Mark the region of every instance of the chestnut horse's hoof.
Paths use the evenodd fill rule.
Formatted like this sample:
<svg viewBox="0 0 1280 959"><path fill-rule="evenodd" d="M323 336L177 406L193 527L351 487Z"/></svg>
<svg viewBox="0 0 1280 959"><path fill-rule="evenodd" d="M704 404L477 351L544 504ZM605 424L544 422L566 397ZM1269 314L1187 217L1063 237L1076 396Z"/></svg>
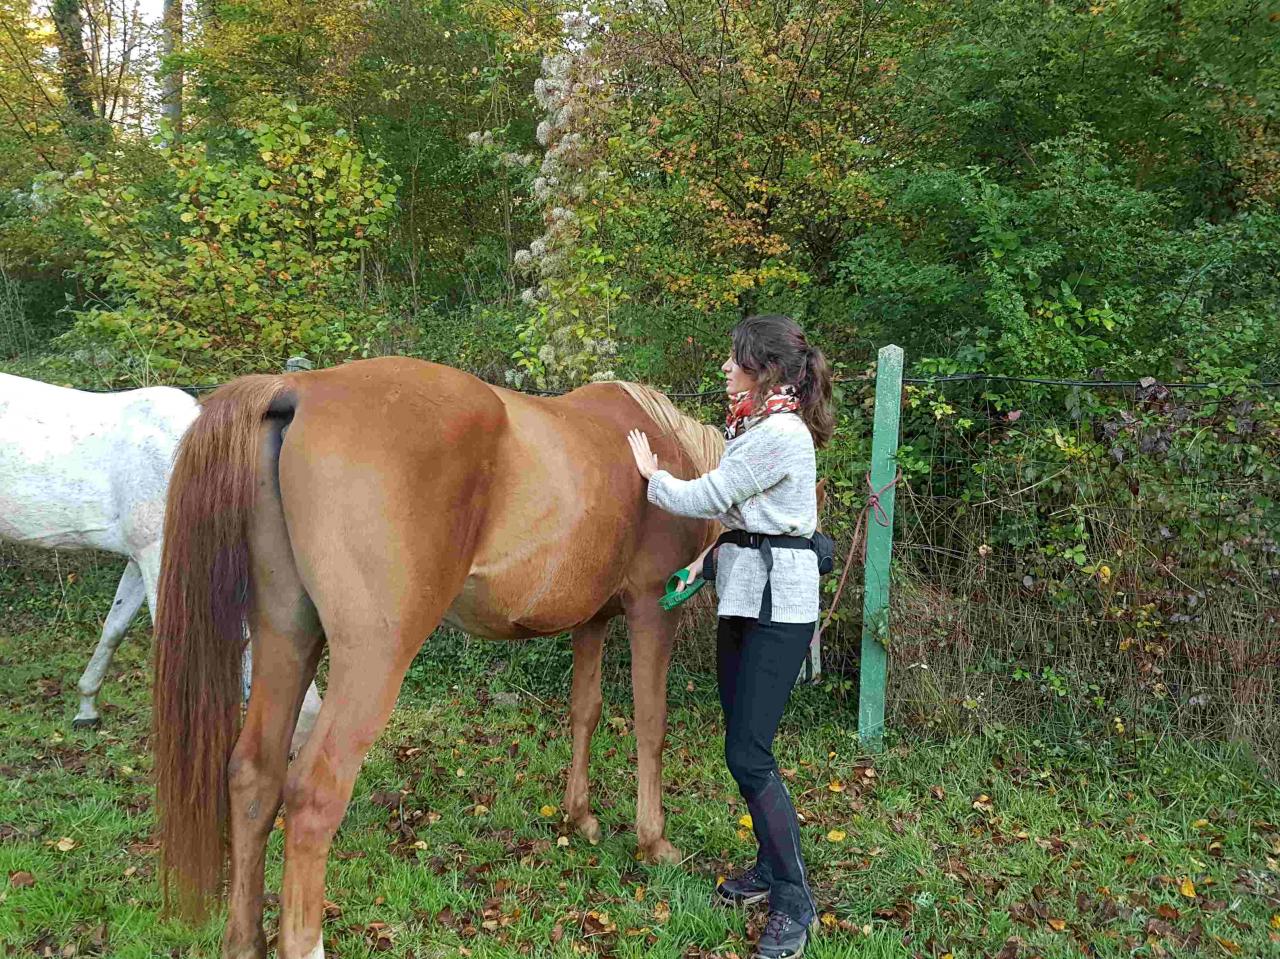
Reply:
<svg viewBox="0 0 1280 959"><path fill-rule="evenodd" d="M261 929L256 930L256 934L249 935L247 943L232 933L229 926L222 942L221 959L265 959L268 955L268 946L266 938Z"/></svg>
<svg viewBox="0 0 1280 959"><path fill-rule="evenodd" d="M663 837L641 850L643 860L651 864L663 864L676 865L683 861L683 856L679 849Z"/></svg>
<svg viewBox="0 0 1280 959"><path fill-rule="evenodd" d="M594 845L598 844L601 838L601 828L598 819L593 815L588 814L577 820L575 826L577 832L591 844Z"/></svg>

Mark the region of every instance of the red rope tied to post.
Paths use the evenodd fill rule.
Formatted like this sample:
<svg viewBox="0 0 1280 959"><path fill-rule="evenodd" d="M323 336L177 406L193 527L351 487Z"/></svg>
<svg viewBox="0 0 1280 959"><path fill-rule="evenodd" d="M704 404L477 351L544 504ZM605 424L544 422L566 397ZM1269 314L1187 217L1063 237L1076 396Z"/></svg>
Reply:
<svg viewBox="0 0 1280 959"><path fill-rule="evenodd" d="M866 563L867 531L867 520L869 513L881 527L888 527L890 523L888 515L880 501L880 497L895 486L903 477L902 470L898 469L894 478L878 490L873 485L869 471L864 475L869 490L868 498L859 516L841 576L827 614L819 631L819 637L825 632L837 608L853 563L854 553L860 551L863 567Z"/></svg>

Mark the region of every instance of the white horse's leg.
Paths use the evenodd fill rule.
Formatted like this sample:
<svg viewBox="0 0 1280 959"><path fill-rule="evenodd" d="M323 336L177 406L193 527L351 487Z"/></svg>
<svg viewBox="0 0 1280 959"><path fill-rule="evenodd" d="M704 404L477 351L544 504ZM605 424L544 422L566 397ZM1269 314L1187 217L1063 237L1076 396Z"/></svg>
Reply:
<svg viewBox="0 0 1280 959"><path fill-rule="evenodd" d="M296 755L305 744L316 722L322 703L316 684L313 680L308 689L301 707L290 747L292 755Z"/></svg>
<svg viewBox="0 0 1280 959"><path fill-rule="evenodd" d="M94 653L77 684L80 697L79 710L72 724L77 727L95 727L100 719L95 700L116 650L131 622L146 598L146 591L141 571L137 563L130 559L119 583L111 609L106 619L101 636Z"/></svg>

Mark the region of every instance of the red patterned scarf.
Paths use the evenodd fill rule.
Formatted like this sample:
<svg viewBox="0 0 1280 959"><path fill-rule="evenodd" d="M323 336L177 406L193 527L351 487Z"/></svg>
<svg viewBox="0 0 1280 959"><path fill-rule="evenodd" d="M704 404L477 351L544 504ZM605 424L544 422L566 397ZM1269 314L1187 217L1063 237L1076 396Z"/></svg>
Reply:
<svg viewBox="0 0 1280 959"><path fill-rule="evenodd" d="M794 412L800 409L794 386L788 385L772 387L762 407L753 407L751 390L731 395L726 420L725 434L731 440L756 424L769 415L781 412Z"/></svg>

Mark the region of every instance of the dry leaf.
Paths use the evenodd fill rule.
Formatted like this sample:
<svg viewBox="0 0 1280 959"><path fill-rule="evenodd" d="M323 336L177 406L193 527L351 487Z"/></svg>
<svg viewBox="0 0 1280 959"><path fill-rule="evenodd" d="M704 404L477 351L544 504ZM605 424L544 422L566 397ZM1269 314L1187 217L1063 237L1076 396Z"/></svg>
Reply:
<svg viewBox="0 0 1280 959"><path fill-rule="evenodd" d="M655 906L654 913L655 922L663 923L667 922L671 916L671 909L669 903L665 901L661 901Z"/></svg>
<svg viewBox="0 0 1280 959"><path fill-rule="evenodd" d="M32 873L24 871L10 873L9 880L9 885L13 888L23 888L35 885L35 878Z"/></svg>
<svg viewBox="0 0 1280 959"><path fill-rule="evenodd" d="M557 811L557 806L546 804L539 809L540 814L544 817L549 817L555 815Z"/></svg>
<svg viewBox="0 0 1280 959"><path fill-rule="evenodd" d="M834 780L829 783L828 786L829 791L837 793L842 792L845 790L844 784L838 780Z"/></svg>
<svg viewBox="0 0 1280 959"><path fill-rule="evenodd" d="M59 852L68 852L77 847L77 844L74 840L68 837L62 837L56 842L55 847Z"/></svg>
<svg viewBox="0 0 1280 959"><path fill-rule="evenodd" d="M1047 920L1049 926L1054 930L1060 932L1064 931L1066 928L1066 924L1065 920L1058 918L1051 918Z"/></svg>
<svg viewBox="0 0 1280 959"><path fill-rule="evenodd" d="M557 846L565 847L569 846L570 842L567 836L560 836L557 840Z"/></svg>
<svg viewBox="0 0 1280 959"><path fill-rule="evenodd" d="M1192 881L1189 877L1183 877L1179 884L1179 891L1185 898L1193 899L1197 897L1197 893L1194 885Z"/></svg>

